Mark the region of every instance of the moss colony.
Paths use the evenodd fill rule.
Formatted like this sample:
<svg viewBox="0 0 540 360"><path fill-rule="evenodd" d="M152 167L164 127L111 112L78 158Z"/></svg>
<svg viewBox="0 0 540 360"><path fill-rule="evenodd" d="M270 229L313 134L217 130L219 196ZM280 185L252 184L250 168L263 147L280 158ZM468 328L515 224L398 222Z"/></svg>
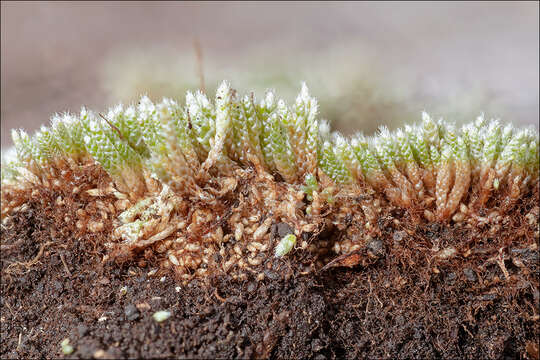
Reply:
<svg viewBox="0 0 540 360"><path fill-rule="evenodd" d="M375 137L365 137L360 133L350 138L330 132L328 123L317 118L318 105L304 84L294 105L289 106L270 91L258 102L252 93L240 97L227 82L222 82L212 103L202 92L187 93L185 106L167 98L155 105L145 96L135 105L125 107L118 105L103 115L83 108L79 114L54 115L50 127L43 127L32 138L22 131L12 131L16 155L7 154L2 163L2 221L28 208L29 203L38 203L55 222L50 231L53 240L69 236L109 249L106 258L116 260L135 259L143 267L149 260L162 269L170 269L184 280L225 272L236 279L244 279L249 272L260 279L264 278L264 265L268 258L289 256L300 249L309 259L306 271L336 264L348 266L366 263L359 252L367 247L374 258L380 249L381 219L389 219L407 235L415 236L418 226L435 223L496 235L517 216L527 246L534 246L538 238L538 205L518 214L513 211L520 199L538 193L539 139L538 132L480 118L459 129L447 122L433 119L424 112L421 123L390 132L383 127ZM429 247L431 262L444 261L471 256L471 246L463 245ZM494 259L506 271L499 253Z"/></svg>

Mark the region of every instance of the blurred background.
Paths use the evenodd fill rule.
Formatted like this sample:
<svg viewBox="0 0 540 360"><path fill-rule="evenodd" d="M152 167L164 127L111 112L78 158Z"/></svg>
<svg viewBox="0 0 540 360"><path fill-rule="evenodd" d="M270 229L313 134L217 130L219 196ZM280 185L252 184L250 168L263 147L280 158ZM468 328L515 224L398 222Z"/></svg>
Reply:
<svg viewBox="0 0 540 360"><path fill-rule="evenodd" d="M394 128L405 122L418 121L422 110L458 122L470 121L481 113L517 124L531 124L538 129L539 103L539 2L533 2L357 2L269 2L265 3L239 2L43 2L1 2L1 148L11 145L10 128L20 127L33 132L55 112L79 111L82 104L101 111L116 103L136 101L142 93L156 99L166 96L183 99L186 90L200 88L202 72L205 87L211 98L218 82L227 78L240 93L252 91L260 99L266 88L274 88L278 94L293 102L303 80L321 103L321 116L330 120L333 127L347 133L360 130L370 134L382 123Z"/></svg>

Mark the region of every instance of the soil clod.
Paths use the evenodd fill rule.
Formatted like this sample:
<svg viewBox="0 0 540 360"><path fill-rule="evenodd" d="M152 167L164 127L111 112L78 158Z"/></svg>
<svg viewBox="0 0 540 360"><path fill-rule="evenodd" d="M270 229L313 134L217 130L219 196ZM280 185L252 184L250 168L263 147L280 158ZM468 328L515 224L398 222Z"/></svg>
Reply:
<svg viewBox="0 0 540 360"><path fill-rule="evenodd" d="M327 252L327 267L322 271L304 271L306 258L301 249L284 258L272 258L262 264L259 273L247 273L245 279L235 279L230 275L216 272L206 280L196 279L184 284L171 272L138 267L136 260L121 263L102 262L106 251L89 240L77 241L67 235L62 244L63 262L58 253L58 246L50 243L50 220L30 205L27 212L21 212L1 227L3 250L0 257L2 270L0 301L3 310L0 325L0 358L68 357L73 358L154 358L161 357L214 358L307 358L315 359L392 358L449 358L486 359L511 358L538 359L539 315L539 291L538 240L516 230L524 225L517 219L495 236L483 236L482 230L458 225L415 225L415 230L396 228L396 222L385 220L382 232L364 242L359 250L340 256ZM287 224L275 224L271 230L276 237L291 230ZM340 232L325 231L324 239L339 238ZM523 214L536 200L521 204ZM446 249L452 249L452 256L440 256ZM72 276L67 276L64 263L68 265ZM157 320L153 315L165 311ZM63 350L59 345L68 338ZM12 266L23 262L27 266Z"/></svg>

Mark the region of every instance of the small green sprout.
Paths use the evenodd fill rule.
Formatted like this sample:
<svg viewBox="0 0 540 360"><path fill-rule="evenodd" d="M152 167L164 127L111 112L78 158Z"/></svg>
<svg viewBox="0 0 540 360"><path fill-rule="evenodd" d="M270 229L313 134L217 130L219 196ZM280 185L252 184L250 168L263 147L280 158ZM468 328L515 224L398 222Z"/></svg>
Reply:
<svg viewBox="0 0 540 360"><path fill-rule="evenodd" d="M70 355L74 352L74 348L73 347L70 343L70 339L69 338L65 338L61 343L61 348L64 355Z"/></svg>
<svg viewBox="0 0 540 360"><path fill-rule="evenodd" d="M146 198L139 201L134 205L130 208L119 215L118 218L124 225L133 221L137 215L141 214L152 202L152 198Z"/></svg>
<svg viewBox="0 0 540 360"><path fill-rule="evenodd" d="M282 257L289 253L292 250L296 243L297 239L295 235L293 234L287 234L282 238L278 244L275 249L275 257Z"/></svg>
<svg viewBox="0 0 540 360"><path fill-rule="evenodd" d="M153 319L157 322L160 323L166 320L171 316L171 312L169 311L162 310L156 312L152 315Z"/></svg>
<svg viewBox="0 0 540 360"><path fill-rule="evenodd" d="M314 175L310 174L307 174L305 178L305 184L302 190L306 193L306 197L308 201L312 201L313 199L313 192L318 190L319 188L317 180Z"/></svg>
<svg viewBox="0 0 540 360"><path fill-rule="evenodd" d="M328 204L332 205L335 203L335 199L334 194L336 190L333 186L330 186L321 191L321 198L323 198Z"/></svg>

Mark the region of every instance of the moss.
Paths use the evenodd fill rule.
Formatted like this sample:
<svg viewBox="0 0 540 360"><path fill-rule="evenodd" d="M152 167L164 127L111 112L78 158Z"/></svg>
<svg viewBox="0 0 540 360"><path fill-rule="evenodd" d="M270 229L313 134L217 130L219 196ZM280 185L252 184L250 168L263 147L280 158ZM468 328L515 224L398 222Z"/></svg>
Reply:
<svg viewBox="0 0 540 360"><path fill-rule="evenodd" d="M328 124L317 118L318 104L304 83L294 106L290 107L270 91L259 103L253 94L241 96L224 81L218 89L214 105L203 93L187 94L185 107L168 98L156 104L143 96L137 106L116 106L104 117L84 108L79 115L54 116L52 128L44 127L32 137L21 131L13 131L16 157L2 164L2 217L9 216L23 203L45 188L59 193L59 204L66 197L79 196L80 186L73 183L91 170L103 172L111 179L98 177L107 184L95 189L88 189L76 203L87 205L59 218L79 217L75 224L79 232L102 232L110 248L126 247L131 251L150 247L162 256L164 266L176 266L183 275L204 274L212 266L229 269L234 265L241 271L247 267L258 267L273 243L269 228L275 223L288 223L303 249L318 251L318 245L311 244L301 236L319 232L330 224L345 231L352 222L351 232L336 249L345 254L374 235L373 225L382 211L406 210L414 221L467 222L481 221L486 206L508 208L538 185L538 133L493 121L488 123L482 118L461 128L442 120L435 121L424 112L421 122L393 132L383 127L376 136L369 138L360 133L351 138L330 132ZM229 242L233 231L237 243ZM217 253L221 263L212 260Z"/></svg>

